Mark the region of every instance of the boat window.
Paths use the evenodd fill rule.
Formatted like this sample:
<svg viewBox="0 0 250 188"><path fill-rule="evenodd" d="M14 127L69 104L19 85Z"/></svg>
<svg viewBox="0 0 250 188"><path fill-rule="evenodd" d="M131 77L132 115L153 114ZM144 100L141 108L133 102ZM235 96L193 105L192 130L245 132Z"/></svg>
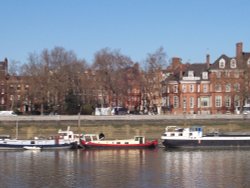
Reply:
<svg viewBox="0 0 250 188"><path fill-rule="evenodd" d="M116 142L116 144L120 144L120 142Z"/></svg>
<svg viewBox="0 0 250 188"><path fill-rule="evenodd" d="M85 141L91 141L91 137L89 136L85 136Z"/></svg>
<svg viewBox="0 0 250 188"><path fill-rule="evenodd" d="M175 134L173 133L171 133L171 136L175 136Z"/></svg>
<svg viewBox="0 0 250 188"><path fill-rule="evenodd" d="M31 141L31 144L35 144L35 141Z"/></svg>
<svg viewBox="0 0 250 188"><path fill-rule="evenodd" d="M97 136L93 136L93 140L97 140Z"/></svg>
<svg viewBox="0 0 250 188"><path fill-rule="evenodd" d="M130 144L127 142L125 142L125 144Z"/></svg>
<svg viewBox="0 0 250 188"><path fill-rule="evenodd" d="M180 132L178 136L183 136L182 132L181 134Z"/></svg>
<svg viewBox="0 0 250 188"><path fill-rule="evenodd" d="M192 136L193 134L194 133L189 133L189 136Z"/></svg>

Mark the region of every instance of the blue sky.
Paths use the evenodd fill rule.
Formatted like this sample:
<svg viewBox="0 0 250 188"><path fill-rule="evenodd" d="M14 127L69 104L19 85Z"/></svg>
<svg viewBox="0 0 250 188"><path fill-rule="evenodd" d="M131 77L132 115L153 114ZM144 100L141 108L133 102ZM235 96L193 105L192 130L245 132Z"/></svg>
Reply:
<svg viewBox="0 0 250 188"><path fill-rule="evenodd" d="M148 53L154 53L158 48L163 47L168 59L176 56L182 58L184 63L188 61L192 63L200 62L204 62L206 54L209 53L211 57L211 61L215 61L221 54L226 54L229 56L235 56L235 44L238 42L243 42L243 51L250 52L250 0L0 0L1 9L0 14L0 24L1 28L0 35L0 61L6 57L11 61L18 61L26 64L29 53L39 53L46 48L50 50L57 46L63 47L67 50L71 50L75 52L78 58L86 59L88 63L92 63L95 53L103 48L108 47L111 49L120 49L121 53L128 56L133 60L137 62L141 62L146 59Z"/></svg>

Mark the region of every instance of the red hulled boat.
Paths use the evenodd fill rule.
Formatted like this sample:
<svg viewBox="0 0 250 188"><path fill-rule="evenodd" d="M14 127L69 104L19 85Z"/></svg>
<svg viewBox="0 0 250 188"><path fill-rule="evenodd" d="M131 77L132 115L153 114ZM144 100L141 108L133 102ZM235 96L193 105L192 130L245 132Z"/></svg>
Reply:
<svg viewBox="0 0 250 188"><path fill-rule="evenodd" d="M114 140L106 140L103 134L101 133L100 135L94 134L84 134L80 141L82 146L86 148L100 148L98 149L104 148L102 149L109 148L119 148L123 149L128 148L128 149L137 148L153 148L157 147L158 143L158 140L148 141L142 136L136 136L132 139Z"/></svg>

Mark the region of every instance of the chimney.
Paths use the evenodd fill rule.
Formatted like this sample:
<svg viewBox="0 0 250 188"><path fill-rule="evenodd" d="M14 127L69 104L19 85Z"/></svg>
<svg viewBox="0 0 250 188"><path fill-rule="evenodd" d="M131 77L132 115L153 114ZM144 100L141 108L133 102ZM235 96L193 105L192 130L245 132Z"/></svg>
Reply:
<svg viewBox="0 0 250 188"><path fill-rule="evenodd" d="M244 43L240 42L236 44L236 59L238 60L242 58L243 48L243 44Z"/></svg>
<svg viewBox="0 0 250 188"><path fill-rule="evenodd" d="M173 57L172 60L172 66L173 70L175 70L179 67L181 63L181 59L177 57Z"/></svg>
<svg viewBox="0 0 250 188"><path fill-rule="evenodd" d="M206 56L206 61L207 69L209 69L210 65L210 55L208 53Z"/></svg>

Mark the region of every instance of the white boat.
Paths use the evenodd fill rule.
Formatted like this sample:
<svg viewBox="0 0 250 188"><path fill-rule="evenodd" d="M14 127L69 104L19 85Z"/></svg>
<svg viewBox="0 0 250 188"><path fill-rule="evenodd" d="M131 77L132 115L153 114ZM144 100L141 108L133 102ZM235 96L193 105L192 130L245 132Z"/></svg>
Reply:
<svg viewBox="0 0 250 188"><path fill-rule="evenodd" d="M42 148L41 147L33 146L24 146L23 149L30 150L41 150Z"/></svg>
<svg viewBox="0 0 250 188"><path fill-rule="evenodd" d="M219 148L232 147L250 147L250 134L248 133L224 133L214 132L216 133L203 134L203 127L195 126L187 128L181 128L174 126L168 126L165 131L163 135L161 137L162 143L165 147L170 148L216 148L221 147Z"/></svg>
<svg viewBox="0 0 250 188"><path fill-rule="evenodd" d="M31 139L13 139L6 137L4 137L0 138L0 150L3 149L39 149L37 148L46 149L66 149L73 148L77 147L78 144L76 140L75 135L72 130L71 132L68 126L68 129L64 131L63 130L59 130L57 135L49 138L50 139L41 139L37 138Z"/></svg>

